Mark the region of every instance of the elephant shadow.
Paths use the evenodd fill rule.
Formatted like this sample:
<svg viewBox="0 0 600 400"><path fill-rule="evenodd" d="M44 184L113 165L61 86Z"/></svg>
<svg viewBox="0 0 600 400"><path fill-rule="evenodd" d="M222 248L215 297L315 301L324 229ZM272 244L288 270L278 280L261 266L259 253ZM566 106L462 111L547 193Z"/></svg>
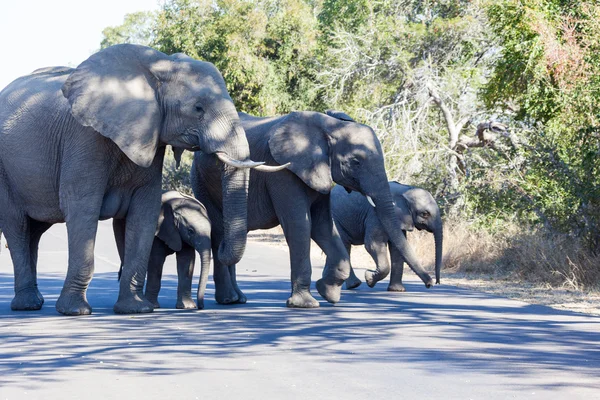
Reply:
<svg viewBox="0 0 600 400"><path fill-rule="evenodd" d="M330 355L340 362L389 362L424 368L432 374L443 374L451 367L493 375L517 376L540 368L595 376L600 362L599 334L600 318L518 302L509 302L499 297L449 286L438 286L427 291L418 281L407 281L408 293L389 293L382 287L345 292L345 301L337 306L322 302L319 309L309 310L287 309L284 304L289 292L289 279L255 275L239 283L250 299L247 304L223 306L214 301L214 286L209 282L204 310L175 310L177 279L175 275L164 275L160 299L163 308L152 313L127 316L115 315L111 309L119 290L115 273L96 273L87 293L95 310L92 316L64 319L55 312L54 305L62 287L62 276L45 274L38 280L47 301L42 310L34 312L14 312L9 309L13 275L4 273L0 275L0 383L18 382L24 374L35 379L37 384L56 379L54 371L59 368L83 368L92 366L117 370L121 373L178 374L181 360L201 364L211 359L243 357L268 352L289 352L300 355Z"/></svg>

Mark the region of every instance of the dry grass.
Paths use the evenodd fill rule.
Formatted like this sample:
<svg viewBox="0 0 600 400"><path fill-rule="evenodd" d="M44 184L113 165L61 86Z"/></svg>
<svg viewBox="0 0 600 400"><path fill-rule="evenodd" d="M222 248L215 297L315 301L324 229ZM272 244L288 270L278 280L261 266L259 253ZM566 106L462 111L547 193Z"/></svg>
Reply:
<svg viewBox="0 0 600 400"><path fill-rule="evenodd" d="M529 283L546 285L550 287L577 290L598 290L600 285L600 257L594 255L585 249L578 240L565 235L549 234L537 231L524 232L516 226L508 227L501 233L491 234L483 230L478 230L465 223L446 223L444 239L444 272L460 272L470 275L480 274L491 275L496 279L519 280ZM433 258L430 249L434 242L420 232L411 243L427 264L433 264Z"/></svg>
<svg viewBox="0 0 600 400"><path fill-rule="evenodd" d="M600 259L589 254L573 239L558 235L551 236L538 233L524 233L516 227L506 227L504 232L493 235L485 231L474 229L471 224L446 222L444 234L444 267L442 273L442 283L478 290L535 304L541 304L561 309L600 315ZM433 274L435 256L433 234L415 231L408 234L409 242L428 271ZM248 240L283 248L287 247L281 228L277 227L272 229L250 232ZM351 257L354 268L363 269L376 267L363 246L353 246ZM317 245L312 243L312 256L324 262L324 256ZM412 275L412 271L405 267L405 275ZM362 278L363 271L357 271L358 276Z"/></svg>
<svg viewBox="0 0 600 400"><path fill-rule="evenodd" d="M517 226L506 226L503 232L493 234L464 222L446 222L444 229L443 276L449 274L459 274L464 277L476 279L483 276L497 280L508 280L571 290L600 290L600 257L591 254L576 240L564 235L551 235L538 232L525 232ZM409 242L424 266L428 271L433 272L435 259L435 246L432 234L422 231L408 232ZM256 231L249 234L249 239L278 246L287 246L280 227L269 230ZM352 248L352 262L355 268L374 268L374 263L361 245ZM314 255L321 255L321 250L314 243L312 247Z"/></svg>

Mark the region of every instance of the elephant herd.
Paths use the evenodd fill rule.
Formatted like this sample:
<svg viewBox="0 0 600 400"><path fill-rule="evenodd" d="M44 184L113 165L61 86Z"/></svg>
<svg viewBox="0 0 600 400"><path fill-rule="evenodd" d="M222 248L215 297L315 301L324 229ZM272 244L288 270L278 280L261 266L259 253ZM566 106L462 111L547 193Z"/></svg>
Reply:
<svg viewBox="0 0 600 400"><path fill-rule="evenodd" d="M93 312L85 294L94 270L94 245L99 220L112 218L115 239L121 260L119 295L113 309L117 313L145 313L157 308L164 258L176 252L178 277L177 308L202 308L212 252L216 301L221 304L246 303L246 297L237 284L235 267L244 253L248 231L281 225L290 251L291 291L287 306L307 308L320 306L310 292L311 280L310 244L313 239L327 256L322 277L316 283L317 292L330 303L339 302L344 282L349 290L361 284L350 266L350 245L364 244L378 266L364 275L369 287L392 272L388 290L403 291L402 276L404 262L430 287L433 283L406 241L406 231L423 228L434 234L436 251L435 276L438 284L442 257L442 222L434 198L424 190L387 181L382 148L372 129L339 112L294 112L279 117L260 118L237 112L220 73L211 63L195 60L183 54L167 55L146 46L123 44L101 50L75 68L59 67L41 68L12 82L0 92L0 228L6 239L14 267L14 297L10 305L13 310L39 310L45 301L37 285L38 244L43 233L56 223L67 223L69 262L63 289L55 305L59 314L81 315ZM190 176L194 197L160 190L165 146L171 145L177 160L185 149L195 153ZM200 254L201 270L196 301L192 298L192 281L196 251Z"/></svg>

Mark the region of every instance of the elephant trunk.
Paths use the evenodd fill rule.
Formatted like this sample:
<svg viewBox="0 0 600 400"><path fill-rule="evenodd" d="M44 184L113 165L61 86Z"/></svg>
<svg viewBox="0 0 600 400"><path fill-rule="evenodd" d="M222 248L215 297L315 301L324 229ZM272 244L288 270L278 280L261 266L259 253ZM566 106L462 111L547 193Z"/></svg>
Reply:
<svg viewBox="0 0 600 400"><path fill-rule="evenodd" d="M435 246L435 272L436 284L440 284L440 273L442 265L443 249L443 226L441 221L441 217L438 216L436 223L436 227L433 232L434 236Z"/></svg>
<svg viewBox="0 0 600 400"><path fill-rule="evenodd" d="M223 219L224 236L218 250L218 256L221 262L225 265L233 265L239 262L244 252L247 238L247 208L248 190L250 170L247 168L238 168L228 165L223 165L222 170ZM237 125L234 130L239 143L241 141L243 145L224 151L229 157L239 160L249 160L249 148L245 133L241 126Z"/></svg>
<svg viewBox="0 0 600 400"><path fill-rule="evenodd" d="M201 266L200 275L197 293L197 309L204 309L204 299L208 278L210 268L211 254L211 241L210 236L201 238L195 247L200 256Z"/></svg>
<svg viewBox="0 0 600 400"><path fill-rule="evenodd" d="M375 205L376 214L389 238L393 245L397 248L404 260L409 266L419 277L425 284L429 288L433 283L431 278L422 268L416 256L407 241L399 226L400 226L398 219L395 213L395 209L391 194L388 187L387 191L379 191L377 195L371 195ZM372 282L369 282L369 276L366 275L367 282L371 287L378 281L385 278L389 272L389 267L387 271L375 271L372 276Z"/></svg>

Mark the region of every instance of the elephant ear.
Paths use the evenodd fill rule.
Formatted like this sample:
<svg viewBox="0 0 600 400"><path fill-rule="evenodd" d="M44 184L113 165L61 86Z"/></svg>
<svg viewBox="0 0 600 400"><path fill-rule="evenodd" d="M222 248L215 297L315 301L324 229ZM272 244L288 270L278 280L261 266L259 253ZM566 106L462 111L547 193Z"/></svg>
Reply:
<svg viewBox="0 0 600 400"><path fill-rule="evenodd" d="M162 117L156 90L160 82L150 69L154 63L169 62L166 55L148 47L128 44L113 46L95 53L77 67L70 75L62 87L63 94L70 103L72 116L82 125L90 127L117 144L127 157L139 166L146 167L151 165L157 149Z"/></svg>
<svg viewBox="0 0 600 400"><path fill-rule="evenodd" d="M335 110L328 110L324 113L327 115L343 121L356 122L355 120L345 113L341 111Z"/></svg>
<svg viewBox="0 0 600 400"><path fill-rule="evenodd" d="M176 224L175 216L172 208L168 203L163 203L160 214L157 229L156 236L161 240L172 250L176 252L180 251L182 248L182 242L180 234Z"/></svg>
<svg viewBox="0 0 600 400"><path fill-rule="evenodd" d="M295 173L303 182L316 191L325 194L329 193L333 186L329 156L329 145L323 122L318 113L300 112L292 112L279 123L272 128L272 133L269 140L269 148L274 159L281 165L290 163L288 169Z"/></svg>
<svg viewBox="0 0 600 400"><path fill-rule="evenodd" d="M415 227L412 215L412 211L409 204L408 200L403 196L395 196L394 202L396 206L396 214L400 222L400 226L401 230L408 231L413 231Z"/></svg>

